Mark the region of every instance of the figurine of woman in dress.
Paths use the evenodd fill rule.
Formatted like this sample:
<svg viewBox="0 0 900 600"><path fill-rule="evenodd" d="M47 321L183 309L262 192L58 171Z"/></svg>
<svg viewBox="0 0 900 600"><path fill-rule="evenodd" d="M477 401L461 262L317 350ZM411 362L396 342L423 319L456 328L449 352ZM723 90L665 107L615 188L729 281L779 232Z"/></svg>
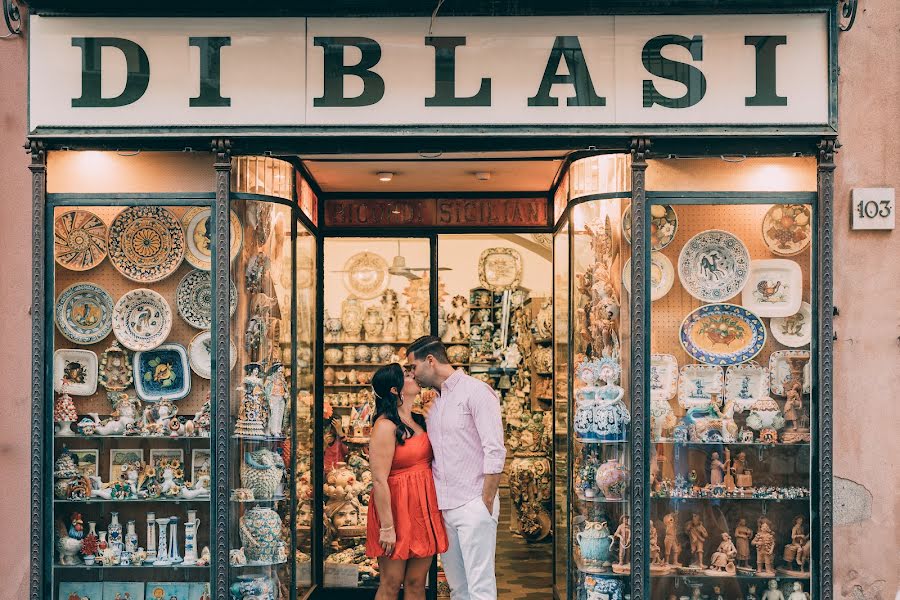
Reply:
<svg viewBox="0 0 900 600"><path fill-rule="evenodd" d="M268 428L269 435L278 437L282 436L283 421L285 412L286 398L288 394L288 386L284 374L284 366L280 363L274 363L270 370L265 383L265 395L268 402L269 411Z"/></svg>
<svg viewBox="0 0 900 600"><path fill-rule="evenodd" d="M711 456L710 471L709 482L711 486L716 486L723 485L724 479L725 464L720 460L718 452L713 452Z"/></svg>
<svg viewBox="0 0 900 600"><path fill-rule="evenodd" d="M737 553L736 559L739 567L749 567L750 551L750 540L753 536L753 532L746 524L746 518L740 518L734 533Z"/></svg>
<svg viewBox="0 0 900 600"><path fill-rule="evenodd" d="M712 554L711 559L710 570L712 575L734 575L736 571L735 563L734 562L737 554L737 550L730 536L726 531L721 534L722 540L716 551Z"/></svg>

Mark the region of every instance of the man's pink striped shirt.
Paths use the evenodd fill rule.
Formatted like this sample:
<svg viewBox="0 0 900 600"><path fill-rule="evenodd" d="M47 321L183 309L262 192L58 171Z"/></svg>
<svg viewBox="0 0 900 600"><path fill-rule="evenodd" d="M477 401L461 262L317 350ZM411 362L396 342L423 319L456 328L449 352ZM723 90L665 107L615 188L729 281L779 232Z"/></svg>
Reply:
<svg viewBox="0 0 900 600"><path fill-rule="evenodd" d="M482 495L484 475L502 473L506 454L499 400L494 391L485 383L468 375L461 369L454 372L443 384L427 415L427 426L434 453L433 469L439 508L444 511L457 508Z"/></svg>

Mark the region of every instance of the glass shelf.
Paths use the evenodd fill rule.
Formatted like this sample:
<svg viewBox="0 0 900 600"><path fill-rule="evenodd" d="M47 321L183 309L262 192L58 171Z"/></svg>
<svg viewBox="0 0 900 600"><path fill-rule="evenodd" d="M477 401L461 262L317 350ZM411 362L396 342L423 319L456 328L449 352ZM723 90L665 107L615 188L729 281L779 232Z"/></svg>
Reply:
<svg viewBox="0 0 900 600"><path fill-rule="evenodd" d="M181 564L169 565L155 565L151 564L133 565L97 565L99 564L89 565L82 564L76 565L69 565L53 564L54 569L79 570L116 570L139 569L152 569L193 570L208 570L210 565L185 565Z"/></svg>
<svg viewBox="0 0 900 600"><path fill-rule="evenodd" d="M117 439L157 441L170 441L174 442L185 441L209 441L209 436L156 436L124 435L92 436L79 435L60 435L56 434L53 439L62 441L69 440L80 440L101 441L107 439Z"/></svg>
<svg viewBox="0 0 900 600"><path fill-rule="evenodd" d="M67 499L54 499L54 503L62 504L67 503L94 504L102 504L106 503L119 504L119 503L126 504L155 503L160 502L177 503L208 503L210 499L209 495L192 499L182 498L149 498L145 499L141 498L135 499L83 499L79 500Z"/></svg>

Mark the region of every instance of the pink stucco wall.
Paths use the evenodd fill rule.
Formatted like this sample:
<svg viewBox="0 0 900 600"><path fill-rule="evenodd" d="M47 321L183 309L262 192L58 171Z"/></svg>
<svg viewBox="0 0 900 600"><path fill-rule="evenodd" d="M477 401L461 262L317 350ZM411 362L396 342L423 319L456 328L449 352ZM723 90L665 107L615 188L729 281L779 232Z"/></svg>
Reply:
<svg viewBox="0 0 900 600"><path fill-rule="evenodd" d="M854 30L840 36L840 140L843 145L838 155L835 233L837 328L835 388L835 460L837 525L835 529L835 596L851 599L886 598L897 594L900 548L900 472L898 468L900 407L895 394L900 387L900 232L850 232L849 193L853 187L882 186L900 187L900 5L896 0L863 0ZM0 600L26 597L28 579L30 390L29 386L31 225L29 160L22 148L26 131L26 44L23 38L0 39L0 191L0 315L0 481L4 486L0 499L0 573Z"/></svg>

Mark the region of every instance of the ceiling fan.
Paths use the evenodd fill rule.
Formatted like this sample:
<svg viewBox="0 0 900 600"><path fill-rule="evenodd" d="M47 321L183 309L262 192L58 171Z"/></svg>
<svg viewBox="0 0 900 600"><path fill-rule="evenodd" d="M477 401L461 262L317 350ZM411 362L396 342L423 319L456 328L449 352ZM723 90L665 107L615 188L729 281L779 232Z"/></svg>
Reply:
<svg viewBox="0 0 900 600"><path fill-rule="evenodd" d="M400 253L400 243L398 239L397 243L398 247L398 254L392 260L391 264L388 269L390 275L405 277L410 280L420 279L423 275L416 275L416 271L423 273L430 271L430 267L411 267L407 266L405 257ZM448 271L453 269L447 267L439 267L437 271Z"/></svg>

